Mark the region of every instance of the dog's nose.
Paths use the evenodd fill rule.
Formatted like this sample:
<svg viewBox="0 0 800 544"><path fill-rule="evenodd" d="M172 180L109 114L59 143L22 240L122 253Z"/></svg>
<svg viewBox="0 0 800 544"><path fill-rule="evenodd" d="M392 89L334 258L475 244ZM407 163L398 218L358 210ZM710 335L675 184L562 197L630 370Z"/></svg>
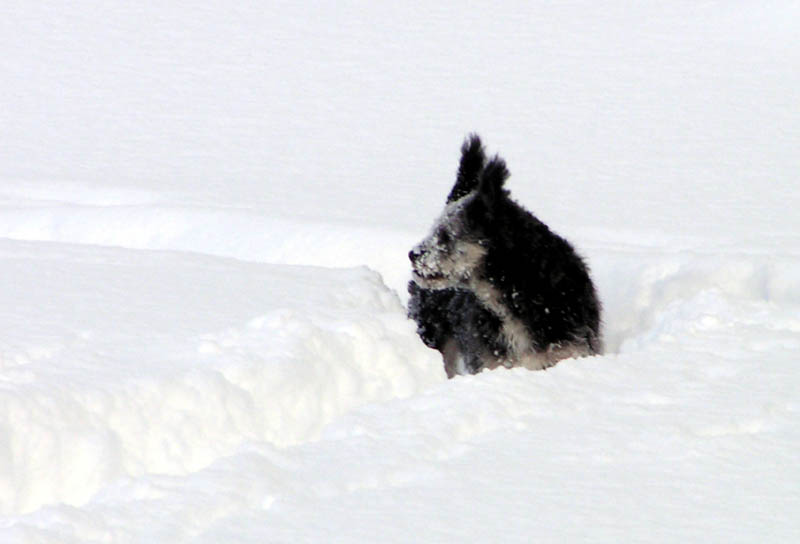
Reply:
<svg viewBox="0 0 800 544"><path fill-rule="evenodd" d="M412 249L408 254L410 260L413 265L421 255L422 254Z"/></svg>

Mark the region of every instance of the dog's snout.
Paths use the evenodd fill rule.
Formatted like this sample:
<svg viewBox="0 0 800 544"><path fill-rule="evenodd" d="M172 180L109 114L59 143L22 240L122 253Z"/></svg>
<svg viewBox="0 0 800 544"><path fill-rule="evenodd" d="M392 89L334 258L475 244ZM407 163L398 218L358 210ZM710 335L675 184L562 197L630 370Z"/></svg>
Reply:
<svg viewBox="0 0 800 544"><path fill-rule="evenodd" d="M416 262L419 258L421 255L421 253L414 249L412 249L408 254L410 260L412 264L416 263Z"/></svg>

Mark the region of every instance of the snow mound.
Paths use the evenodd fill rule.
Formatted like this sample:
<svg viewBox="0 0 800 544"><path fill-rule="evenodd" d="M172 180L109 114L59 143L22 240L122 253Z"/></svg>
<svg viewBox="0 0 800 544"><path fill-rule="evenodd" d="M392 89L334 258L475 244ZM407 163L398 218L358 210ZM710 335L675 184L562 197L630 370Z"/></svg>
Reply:
<svg viewBox="0 0 800 544"><path fill-rule="evenodd" d="M259 265L167 252L146 253L70 246L3 242L0 246L3 273L0 292L17 292L16 300L6 301L0 323L9 334L0 342L2 435L6 438L0 451L0 510L6 514L28 512L50 503L83 504L101 488L120 477L147 474L188 474L232 452L245 441L265 442L282 447L315 439L328 422L364 403L410 395L444 378L439 359L419 342L401 304L376 273L364 268L336 270L318 268Z"/></svg>
<svg viewBox="0 0 800 544"><path fill-rule="evenodd" d="M697 345L725 351L734 351L743 347L742 342L757 335L742 335L737 326L766 325L770 332L783 331L790 336L800 329L800 259L791 256L763 255L756 252L705 254L692 251L662 251L628 248L600 252L591 260L604 306L606 345L608 352L634 352L649 349L663 342L672 342L673 347L685 350Z"/></svg>

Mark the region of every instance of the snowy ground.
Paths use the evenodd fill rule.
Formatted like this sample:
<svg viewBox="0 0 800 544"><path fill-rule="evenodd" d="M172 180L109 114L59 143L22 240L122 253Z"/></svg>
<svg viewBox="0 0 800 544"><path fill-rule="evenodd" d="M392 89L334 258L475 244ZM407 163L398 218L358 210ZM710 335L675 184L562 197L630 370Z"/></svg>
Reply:
<svg viewBox="0 0 800 544"><path fill-rule="evenodd" d="M792 542L800 540L800 372L800 85L797 2L673 2L666 6L617 2L508 3L503 7L339 2L318 6L172 2L155 7L118 2L12 2L0 9L0 328L0 542ZM422 346L405 314L406 253L438 214L452 182L462 137L474 129L509 162L511 194L576 245L590 263L605 305L606 356L564 361L548 371L499 370L447 381L438 354Z"/></svg>

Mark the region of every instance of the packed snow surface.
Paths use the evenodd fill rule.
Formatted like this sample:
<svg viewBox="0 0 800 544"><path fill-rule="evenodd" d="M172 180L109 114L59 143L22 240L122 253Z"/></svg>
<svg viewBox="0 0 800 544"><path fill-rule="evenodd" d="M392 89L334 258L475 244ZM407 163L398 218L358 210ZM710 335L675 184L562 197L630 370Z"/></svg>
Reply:
<svg viewBox="0 0 800 544"><path fill-rule="evenodd" d="M0 8L0 375L0 543L184 542L800 542L800 191L800 4L790 1L747 3L512 2L493 7L448 3L241 3L10 2ZM509 163L511 195L578 248L590 265L604 308L605 356L563 361L547 371L499 370L447 380L438 353L423 346L405 312L408 252L438 215L454 178L461 140L473 129Z"/></svg>

